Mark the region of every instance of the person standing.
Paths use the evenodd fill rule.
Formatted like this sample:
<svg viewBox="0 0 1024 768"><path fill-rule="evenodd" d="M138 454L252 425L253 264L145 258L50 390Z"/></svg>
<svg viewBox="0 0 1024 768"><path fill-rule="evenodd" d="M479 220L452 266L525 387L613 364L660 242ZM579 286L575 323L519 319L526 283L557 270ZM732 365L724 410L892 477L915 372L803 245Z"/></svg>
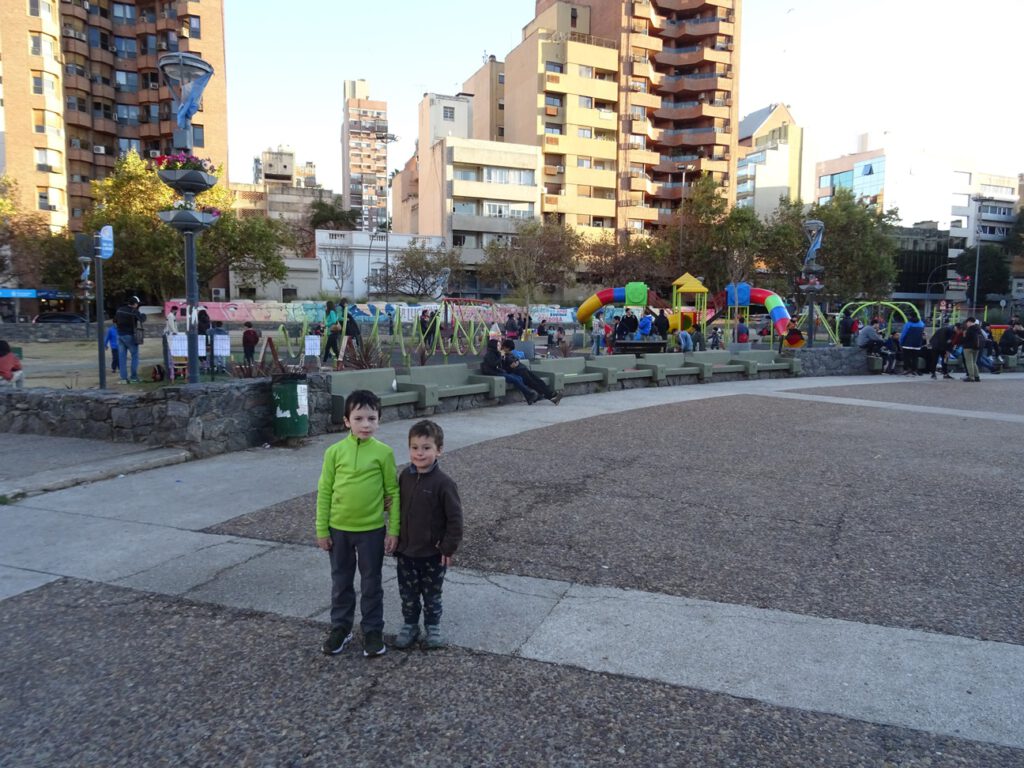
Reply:
<svg viewBox="0 0 1024 768"><path fill-rule="evenodd" d="M899 339L900 346L903 351L903 375L922 375L918 370L918 362L921 356L921 351L924 344L924 323L916 312L903 327Z"/></svg>
<svg viewBox="0 0 1024 768"><path fill-rule="evenodd" d="M591 338L592 344L591 351L594 356L600 356L604 338L604 328L603 311L599 311L594 314L591 323Z"/></svg>
<svg viewBox="0 0 1024 768"><path fill-rule="evenodd" d="M654 327L658 335L664 340L668 340L669 324L670 326L669 320L665 313L664 309L659 309L659 312L654 321Z"/></svg>
<svg viewBox="0 0 1024 768"><path fill-rule="evenodd" d="M333 301L326 301L325 310L324 330L327 335L327 340L322 355L322 362L326 364L329 356L333 352L336 359L340 359L341 355L339 346L342 332L342 328L339 320L339 316Z"/></svg>
<svg viewBox="0 0 1024 768"><path fill-rule="evenodd" d="M397 562L397 578L404 622L396 636L395 647L402 650L411 647L420 637L419 618L423 615L426 649L443 647L444 639L441 629L443 580L462 538L463 530L462 506L457 485L439 466L438 461L443 451L444 437L442 428L432 421L425 420L412 425L408 434L410 465L399 477L400 513L400 530L395 550Z"/></svg>
<svg viewBox="0 0 1024 768"><path fill-rule="evenodd" d="M260 331L254 328L251 321L245 321L244 326L245 330L243 331L242 338L244 361L246 365L254 365L255 361L255 350L260 338Z"/></svg>
<svg viewBox="0 0 1024 768"><path fill-rule="evenodd" d="M392 448L374 438L379 426L381 403L376 395L366 390L355 390L346 398L344 424L350 431L347 437L326 449L317 490L315 527L318 548L330 554L332 588L331 597L331 628L321 647L324 655L337 655L351 642L355 607L354 577L357 566L360 574L360 611L364 642L363 655L370 658L387 652L383 640L384 625L382 569L384 555L394 552L400 530L399 510L400 501L397 471Z"/></svg>
<svg viewBox="0 0 1024 768"><path fill-rule="evenodd" d="M141 324L145 322L146 316L139 311L140 299L136 296L130 296L124 304L115 311L115 324L117 328L120 381L124 384L139 382L138 373L138 364L139 345L136 335L136 330L141 328ZM128 359L129 352L131 356L131 363L129 372Z"/></svg>
<svg viewBox="0 0 1024 768"><path fill-rule="evenodd" d="M931 353L930 360L930 372L932 380L937 378L937 369L941 363L944 379L952 379L949 370L948 358L954 333L953 327L947 324L938 328L930 340Z"/></svg>
<svg viewBox="0 0 1024 768"><path fill-rule="evenodd" d="M968 381L980 382L979 370L977 361L984 344L984 338L975 317L968 317L965 322L965 327L962 346L963 350L964 363L966 375L963 380Z"/></svg>
<svg viewBox="0 0 1024 768"><path fill-rule="evenodd" d="M841 346L846 347L851 346L853 335L854 322L849 309L845 309L839 324L839 338Z"/></svg>

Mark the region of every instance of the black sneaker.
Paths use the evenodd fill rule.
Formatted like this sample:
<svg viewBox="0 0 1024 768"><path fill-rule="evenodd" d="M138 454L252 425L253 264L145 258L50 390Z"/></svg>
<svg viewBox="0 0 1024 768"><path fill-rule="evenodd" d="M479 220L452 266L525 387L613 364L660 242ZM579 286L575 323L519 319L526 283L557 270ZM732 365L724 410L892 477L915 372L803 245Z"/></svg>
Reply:
<svg viewBox="0 0 1024 768"><path fill-rule="evenodd" d="M526 401L528 405L532 405L538 401L539 397L536 393L532 393L526 396Z"/></svg>
<svg viewBox="0 0 1024 768"><path fill-rule="evenodd" d="M365 633L363 655L369 657L384 655L387 649L383 641L383 636L381 631L372 631Z"/></svg>
<svg viewBox="0 0 1024 768"><path fill-rule="evenodd" d="M351 630L344 628L331 630L322 645L322 652L326 655L335 655L342 652L353 638Z"/></svg>
<svg viewBox="0 0 1024 768"><path fill-rule="evenodd" d="M560 402L563 396L562 392L557 392L551 399L552 403L557 406Z"/></svg>

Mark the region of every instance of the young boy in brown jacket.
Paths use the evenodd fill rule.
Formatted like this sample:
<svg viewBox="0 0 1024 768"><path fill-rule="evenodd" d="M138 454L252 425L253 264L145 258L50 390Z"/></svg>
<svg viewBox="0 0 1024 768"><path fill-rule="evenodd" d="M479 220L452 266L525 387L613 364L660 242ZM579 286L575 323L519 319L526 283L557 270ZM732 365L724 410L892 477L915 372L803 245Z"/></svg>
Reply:
<svg viewBox="0 0 1024 768"><path fill-rule="evenodd" d="M444 641L440 627L443 579L462 538L463 528L462 507L456 483L440 469L437 461L443 450L443 432L440 426L428 419L414 424L409 431L410 466L402 472L399 481L400 513L400 531L396 548L398 582L404 622L396 637L395 648L403 649L411 647L421 636L419 621L422 610L425 629L425 648L432 649L443 647Z"/></svg>

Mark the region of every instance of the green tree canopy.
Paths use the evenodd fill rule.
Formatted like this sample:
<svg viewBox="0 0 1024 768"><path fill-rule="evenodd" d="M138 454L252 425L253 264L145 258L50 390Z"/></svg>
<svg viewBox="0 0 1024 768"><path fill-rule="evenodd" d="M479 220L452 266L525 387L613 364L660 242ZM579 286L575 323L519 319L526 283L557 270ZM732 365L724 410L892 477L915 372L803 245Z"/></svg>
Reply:
<svg viewBox="0 0 1024 768"><path fill-rule="evenodd" d="M517 223L515 236L504 242L493 241L486 246L481 271L485 278L507 283L526 305L533 303L543 287L559 288L571 283L575 277L575 270L583 250L582 236L572 228L551 219L543 221L532 219Z"/></svg>
<svg viewBox="0 0 1024 768"><path fill-rule="evenodd" d="M597 285L608 286L621 286L630 281L644 281L664 292L678 275L673 273L676 258L666 239L628 233L620 237L609 231L598 238L585 243L585 270L589 279Z"/></svg>
<svg viewBox="0 0 1024 768"><path fill-rule="evenodd" d="M36 211L25 211L20 202L16 181L4 175L0 180L0 275L6 274L19 285L34 288L46 285L69 290L73 288L80 268L74 258L73 241L64 233L53 233L44 216ZM71 265L68 274L64 274L62 268L66 265Z"/></svg>
<svg viewBox="0 0 1024 768"><path fill-rule="evenodd" d="M385 274L380 270L371 275L370 286L373 291L383 293L386 289L404 296L422 298L436 298L450 280L457 281L462 275L461 255L458 248L448 248L443 244L431 249L421 240L415 239L405 248L391 253L387 277L390 285L385 285Z"/></svg>
<svg viewBox="0 0 1024 768"><path fill-rule="evenodd" d="M173 205L177 195L159 180L154 169L133 151L118 158L112 173L106 179L92 182L95 205L85 218L86 231L96 231L104 225L112 225L115 235L115 255L105 264L104 275L108 293L140 293L157 302L185 293L182 236L160 221L156 213ZM216 275L229 270L247 283L282 279L287 272L281 250L294 242L290 232L283 224L260 217L240 218L231 209L233 195L223 183L196 197L197 204L217 208L222 212L219 221L196 239L197 270L202 288Z"/></svg>
<svg viewBox="0 0 1024 768"><path fill-rule="evenodd" d="M956 271L963 277L971 279L972 287L968 294L968 299L973 300L973 284L977 282L977 295L980 302L989 294L1005 294L1009 292L1011 273L1007 257L999 247L991 244L982 244L979 258L976 246L960 252L955 261ZM976 261L978 266L976 271Z"/></svg>
<svg viewBox="0 0 1024 768"><path fill-rule="evenodd" d="M791 201L785 196L780 196L779 203L765 223L764 239L761 257L761 261L767 273L763 279L764 287L786 296L793 292L797 279L801 274L808 244L803 228L803 221L809 217L804 213L804 204L799 200Z"/></svg>

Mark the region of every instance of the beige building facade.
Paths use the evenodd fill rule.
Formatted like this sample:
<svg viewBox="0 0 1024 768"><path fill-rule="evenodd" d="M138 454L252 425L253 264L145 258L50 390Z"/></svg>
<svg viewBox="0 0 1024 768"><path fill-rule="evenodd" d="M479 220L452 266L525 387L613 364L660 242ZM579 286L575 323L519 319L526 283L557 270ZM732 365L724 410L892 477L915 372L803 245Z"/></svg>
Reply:
<svg viewBox="0 0 1024 768"><path fill-rule="evenodd" d="M760 218L766 218L776 210L781 196L791 201L802 200L812 195L811 167L805 161L804 132L796 123L787 106L782 104L772 104L745 117L740 121L736 189L736 206L754 209Z"/></svg>
<svg viewBox="0 0 1024 768"><path fill-rule="evenodd" d="M360 228L365 231L376 231L387 223L387 149L388 139L387 102L371 99L367 80L345 80L344 85L344 104L341 134L342 148L342 195L344 208L361 210Z"/></svg>
<svg viewBox="0 0 1024 768"><path fill-rule="evenodd" d="M201 111L194 116L195 153L227 168L227 117L222 0L146 0L115 2L108 0L19 0L0 4L0 52L3 80L0 90L0 171L16 179L25 207L45 214L52 228L81 231L83 214L92 206L90 182L108 176L118 155L133 149L146 158L171 152L174 127L171 92L161 81L156 65L160 55L177 51L199 53L216 71L205 91Z"/></svg>
<svg viewBox="0 0 1024 768"><path fill-rule="evenodd" d="M472 98L473 125L469 138L502 142L505 138L505 64L491 54L481 68L463 83L463 92Z"/></svg>

